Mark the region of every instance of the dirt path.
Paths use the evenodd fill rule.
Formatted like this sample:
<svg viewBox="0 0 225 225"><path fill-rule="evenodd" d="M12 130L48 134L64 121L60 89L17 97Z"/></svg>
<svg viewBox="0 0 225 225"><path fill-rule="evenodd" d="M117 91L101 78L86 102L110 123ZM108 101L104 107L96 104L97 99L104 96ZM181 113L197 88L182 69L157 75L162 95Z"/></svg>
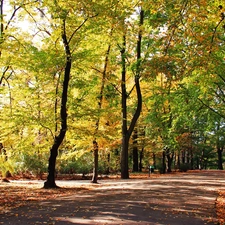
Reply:
<svg viewBox="0 0 225 225"><path fill-rule="evenodd" d="M216 224L217 222L215 211L215 201L218 189L225 189L225 173L218 171L205 171L200 173L191 173L177 174L170 176L161 176L157 178L136 179L124 180L103 180L97 185L93 185L91 189L87 190L80 190L72 195L51 200L36 202L30 202L28 205L14 209L6 214L0 215L0 224L10 224L15 225L20 224L24 225L33 224L55 224L59 225L66 224L82 224L86 225L95 224L145 224L153 225L157 224L164 225L189 225ZM57 184L64 187L74 185L90 186L90 181L58 181Z"/></svg>

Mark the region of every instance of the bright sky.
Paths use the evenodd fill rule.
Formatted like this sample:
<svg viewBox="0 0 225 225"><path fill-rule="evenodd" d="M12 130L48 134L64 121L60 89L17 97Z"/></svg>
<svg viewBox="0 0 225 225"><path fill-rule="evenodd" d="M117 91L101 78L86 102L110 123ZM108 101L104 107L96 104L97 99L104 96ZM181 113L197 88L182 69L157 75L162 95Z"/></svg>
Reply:
<svg viewBox="0 0 225 225"><path fill-rule="evenodd" d="M10 18L11 18L14 11L13 7L9 5L7 1L5 1L3 6L3 10L4 20L6 22L8 22ZM19 27L24 30L27 30L29 27L30 26L28 21L18 21L18 19L16 19L16 16L13 21L15 21L13 22L17 21L17 27Z"/></svg>

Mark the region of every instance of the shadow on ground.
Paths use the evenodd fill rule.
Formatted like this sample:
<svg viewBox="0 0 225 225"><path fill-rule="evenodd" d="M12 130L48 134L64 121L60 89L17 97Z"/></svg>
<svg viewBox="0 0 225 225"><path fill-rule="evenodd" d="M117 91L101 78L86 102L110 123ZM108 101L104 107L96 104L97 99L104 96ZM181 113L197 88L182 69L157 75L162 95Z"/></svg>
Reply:
<svg viewBox="0 0 225 225"><path fill-rule="evenodd" d="M216 171L207 171L199 173L176 174L172 176L164 176L157 178L136 179L124 180L103 180L100 184L96 185L90 190L81 190L71 196L63 197L53 200L37 202L30 202L27 206L14 209L10 212L0 216L0 224L50 224L55 224L59 225L66 224L81 224L85 225L96 224L147 224L151 225L156 224L169 225L188 225L217 224L215 209L215 201L218 190L225 187L225 180L224 182L225 173ZM66 182L60 182L59 185L66 187Z"/></svg>

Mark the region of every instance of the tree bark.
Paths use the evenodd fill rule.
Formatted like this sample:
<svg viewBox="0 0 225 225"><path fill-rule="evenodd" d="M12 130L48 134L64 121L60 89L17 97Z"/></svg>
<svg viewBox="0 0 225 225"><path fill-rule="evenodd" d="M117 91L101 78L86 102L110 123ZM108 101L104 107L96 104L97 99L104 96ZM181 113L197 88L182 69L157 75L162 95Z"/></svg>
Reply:
<svg viewBox="0 0 225 225"><path fill-rule="evenodd" d="M164 174L166 173L166 155L165 151L163 151L162 156L162 164L161 173Z"/></svg>
<svg viewBox="0 0 225 225"><path fill-rule="evenodd" d="M124 179L128 179L129 177L128 155L129 143L129 134L127 128L127 101L126 82L126 58L125 54L126 48L126 37L124 34L123 39L123 47L121 50L121 60L122 70L121 74L122 76L121 81L122 103L122 142L121 161L121 178Z"/></svg>
<svg viewBox="0 0 225 225"><path fill-rule="evenodd" d="M122 141L121 162L121 178L124 179L129 179L129 172L128 155L129 143L130 137L135 127L137 121L140 115L142 107L142 98L140 84L140 73L141 47L142 33L141 26L143 25L144 17L144 12L145 11L141 10L140 15L140 24L139 22L140 27L138 36L137 47L137 65L135 77L135 85L137 97L137 105L136 110L132 118L129 128L127 128L127 98L128 96L126 90L126 40L126 36L124 33L123 42L123 46L121 50L121 54L122 74L121 84L122 96Z"/></svg>
<svg viewBox="0 0 225 225"><path fill-rule="evenodd" d="M222 155L223 151L223 148L217 147L218 161L218 168L219 170L223 170L223 159Z"/></svg>
<svg viewBox="0 0 225 225"><path fill-rule="evenodd" d="M138 172L138 148L137 144L138 146L137 137L138 139L137 127L135 127L133 135L132 139L133 137L133 172Z"/></svg>
<svg viewBox="0 0 225 225"><path fill-rule="evenodd" d="M170 173L172 172L172 168L173 156L172 157L169 153L167 156L167 172Z"/></svg>
<svg viewBox="0 0 225 225"><path fill-rule="evenodd" d="M172 172L172 164L174 156L174 153L169 151L171 150L167 147L166 146L165 151L164 149L167 159L167 171L168 173Z"/></svg>
<svg viewBox="0 0 225 225"><path fill-rule="evenodd" d="M93 174L92 179L92 183L97 183L98 181L98 144L94 139L93 144L93 149L94 147L93 151L94 157Z"/></svg>
<svg viewBox="0 0 225 225"><path fill-rule="evenodd" d="M144 156L144 148L143 146L140 152L139 163L139 172L142 172L143 165L142 161Z"/></svg>
<svg viewBox="0 0 225 225"><path fill-rule="evenodd" d="M93 168L92 183L97 183L98 177L98 150L98 144L96 140L96 136L98 132L99 128L100 116L98 116L96 123L94 135L93 146L93 151L94 159ZM108 62L108 60L111 48L111 45L108 45L108 48L106 52L105 60L104 69L102 73L102 78L100 91L99 95L98 110L100 111L102 108L103 100L103 96L105 84L107 72ZM112 29L111 31L111 36L112 34Z"/></svg>
<svg viewBox="0 0 225 225"><path fill-rule="evenodd" d="M140 133L142 141L141 142L142 147L140 152L139 159L139 172L142 172L143 167L143 163L142 163L144 156L145 142L145 126L143 129L142 128Z"/></svg>
<svg viewBox="0 0 225 225"><path fill-rule="evenodd" d="M108 175L110 172L110 153L108 153L107 158L107 165L106 174Z"/></svg>
<svg viewBox="0 0 225 225"><path fill-rule="evenodd" d="M70 74L72 62L70 49L66 34L65 25L65 20L63 20L62 33L62 38L65 50L66 56L66 63L64 73L63 87L61 99L60 117L61 119L61 126L59 134L54 138L54 143L50 150L50 155L49 159L48 172L47 180L44 184L44 188L56 188L58 187L55 182L55 173L56 159L58 155L58 149L62 142L65 136L67 128L67 107L68 89L70 77Z"/></svg>

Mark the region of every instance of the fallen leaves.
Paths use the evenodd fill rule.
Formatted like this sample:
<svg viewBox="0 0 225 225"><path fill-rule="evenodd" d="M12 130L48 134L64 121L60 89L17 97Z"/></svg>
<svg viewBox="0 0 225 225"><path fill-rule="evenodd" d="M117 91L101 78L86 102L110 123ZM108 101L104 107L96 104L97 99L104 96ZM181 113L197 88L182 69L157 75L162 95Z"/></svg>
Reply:
<svg viewBox="0 0 225 225"><path fill-rule="evenodd" d="M218 196L216 200L216 211L218 219L220 225L224 225L225 223L225 190L221 190L223 191L219 191Z"/></svg>
<svg viewBox="0 0 225 225"><path fill-rule="evenodd" d="M116 177L111 177L112 181L106 182L102 188L101 184L96 185L90 183L83 185L79 183L75 185L69 182L64 188L54 189L42 189L43 183L35 180L30 181L28 180L15 180L9 183L0 183L0 213L4 213L8 211L12 208L22 206L32 201L40 201L54 199L58 197L64 197L63 199L71 198L69 196L79 192L78 198L79 197L85 198L88 192L84 192L81 190L86 190L99 188L99 191L95 191L95 197L102 199L105 195L105 190L108 189L114 194L111 188L115 186L119 189L120 197L124 196L128 193L131 193L127 190L135 189L137 192L141 186L136 189L136 185L140 182L135 180L144 178L140 185L144 186L139 190L147 190L147 194L154 196L149 203L145 204L144 192L142 193L143 197L139 199L140 195L135 195L120 209L125 211L133 209L133 201L137 198L138 207L142 206L144 214L151 210L154 211L158 211L163 210L165 218L170 216L176 218L178 214L183 214L187 213L188 216L201 217L199 209L191 207L199 204L196 198L187 198L193 192L192 197L197 193L196 190L200 187L201 200L204 203L209 201L213 204L210 207L214 214L213 202L216 196L210 197L212 192L215 193L211 186L202 186L196 182L200 179L205 179L205 176L201 177L197 176L192 184L188 178L186 184L182 178L179 184L178 178L180 179L180 173L176 179L171 179L177 174L161 175L160 178L167 178L167 184L164 179L157 181L161 184L158 184L154 178L158 178L158 174L153 174L148 180L148 175L134 174L126 185L129 185L129 189L126 188L125 183L120 181L116 184ZM221 225L225 225L225 190L220 192L216 203L217 215ZM180 198L186 199L185 203L190 207L186 209L184 205L180 205L180 201L174 201L177 196L177 191L176 186L180 188ZM79 211L93 211L95 210L90 203L88 208L84 209L78 207L71 213L74 214ZM214 217L207 219L204 213L204 219L202 216L202 220L213 221L216 219ZM52 205L52 212L56 211L56 205ZM185 186L191 186L188 192L185 187ZM206 192L211 192L209 197ZM191 187L195 184L195 188ZM164 210L169 208L169 211ZM130 185L132 181L134 184ZM148 188L145 187L147 183ZM166 192L162 190L169 190ZM170 208L172 204L173 208ZM208 210L207 206L205 210Z"/></svg>
<svg viewBox="0 0 225 225"><path fill-rule="evenodd" d="M21 185L20 183L20 185L13 183L0 183L0 213L4 213L8 211L13 208L25 205L27 202L32 201L39 201L49 199L53 199L57 197L71 195L77 192L77 191L86 189L88 188L80 187L72 187L53 189L44 189L40 187L41 186L33 183L28 183L28 182Z"/></svg>

